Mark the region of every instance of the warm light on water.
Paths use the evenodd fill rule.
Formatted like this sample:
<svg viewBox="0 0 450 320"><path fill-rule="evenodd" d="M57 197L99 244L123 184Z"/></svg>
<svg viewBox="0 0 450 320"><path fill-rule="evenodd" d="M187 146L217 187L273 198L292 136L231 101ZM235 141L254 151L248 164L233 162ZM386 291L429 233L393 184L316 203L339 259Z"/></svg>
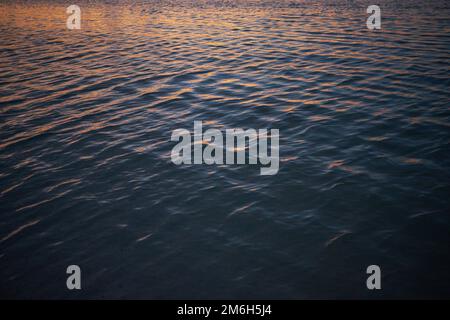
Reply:
<svg viewBox="0 0 450 320"><path fill-rule="evenodd" d="M116 1L78 2L82 12L81 30L66 30L66 1L1 2L0 7L0 297L68 298L373 298L365 286L367 265L380 264L385 275L381 297L450 297L449 276L450 113L449 94L450 7L447 1L382 1L382 30L370 31L366 26L368 1ZM202 120L207 128L276 128L280 130L280 169L277 175L265 177L253 166L175 166L170 162L171 132L177 128L191 129L195 120ZM65 290L66 267L70 264L79 264L83 270L84 289L78 293Z"/></svg>

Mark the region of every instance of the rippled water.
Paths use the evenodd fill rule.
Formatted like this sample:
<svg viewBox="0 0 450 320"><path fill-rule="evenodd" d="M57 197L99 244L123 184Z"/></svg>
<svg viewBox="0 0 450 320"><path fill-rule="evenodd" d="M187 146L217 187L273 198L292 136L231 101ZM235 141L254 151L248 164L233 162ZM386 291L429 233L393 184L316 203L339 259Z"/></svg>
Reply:
<svg viewBox="0 0 450 320"><path fill-rule="evenodd" d="M65 1L1 2L0 11L0 297L18 298L359 298L450 297L450 221L449 212L450 178L450 109L449 98L450 4L445 1L377 1L382 10L382 30L368 31L366 25L368 1L77 1L82 11L82 30L66 30ZM280 172L274 176L260 176L256 166L175 166L170 160L172 130L179 128L193 129L193 120L203 120L209 128L280 128ZM66 290L66 267L74 263L82 268L82 291ZM366 268L373 263L382 268L382 291L366 290Z"/></svg>

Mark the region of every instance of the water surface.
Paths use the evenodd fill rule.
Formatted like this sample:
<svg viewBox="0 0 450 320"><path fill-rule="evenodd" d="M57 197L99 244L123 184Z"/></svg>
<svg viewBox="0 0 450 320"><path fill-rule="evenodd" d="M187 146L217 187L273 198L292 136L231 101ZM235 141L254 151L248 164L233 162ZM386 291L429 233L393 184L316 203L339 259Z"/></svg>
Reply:
<svg viewBox="0 0 450 320"><path fill-rule="evenodd" d="M65 1L1 2L0 11L0 297L7 298L409 298L450 297L450 220L449 95L450 5L445 1L377 1L382 9L382 30L368 31L366 24L368 1L78 1L82 14L82 30L66 30ZM176 166L170 162L171 132L178 128L193 129L194 120L203 120L207 128L275 128L280 130L280 172L274 176L260 176L258 166ZM374 292L366 290L366 266L374 264L382 267L382 291ZM65 269L72 263L82 268L82 291L67 291Z"/></svg>

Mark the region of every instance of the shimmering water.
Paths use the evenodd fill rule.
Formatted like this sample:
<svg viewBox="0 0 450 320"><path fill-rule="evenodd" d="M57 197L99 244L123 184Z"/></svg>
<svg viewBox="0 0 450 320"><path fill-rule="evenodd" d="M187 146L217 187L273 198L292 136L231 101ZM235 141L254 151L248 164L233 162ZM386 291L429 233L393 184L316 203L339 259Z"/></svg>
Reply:
<svg viewBox="0 0 450 320"><path fill-rule="evenodd" d="M449 98L450 4L446 1L377 1L382 10L382 30L373 32L366 29L367 1L76 1L82 10L82 30L66 30L66 1L1 2L0 15L0 296L5 298L407 298L450 297L450 219ZM194 120L203 120L209 128L276 128L280 130L280 172L274 176L260 176L256 166L176 166L170 162L171 131L180 127L192 130ZM82 291L66 290L66 267L74 263L82 268ZM373 263L382 269L382 291L366 290L366 268Z"/></svg>

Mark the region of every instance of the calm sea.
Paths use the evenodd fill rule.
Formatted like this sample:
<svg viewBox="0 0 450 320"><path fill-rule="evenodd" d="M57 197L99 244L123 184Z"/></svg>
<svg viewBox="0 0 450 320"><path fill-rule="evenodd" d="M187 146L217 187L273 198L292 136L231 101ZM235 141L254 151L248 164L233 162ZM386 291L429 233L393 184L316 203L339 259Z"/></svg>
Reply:
<svg viewBox="0 0 450 320"><path fill-rule="evenodd" d="M0 298L434 298L450 297L450 77L450 3L446 1L377 1L382 13L382 30L368 31L366 9L373 1L74 1L81 7L81 30L66 29L66 1L1 1L0 7ZM206 128L272 128L280 130L280 170L276 176L262 176L256 165L174 165L170 160L172 131L181 127L192 131L194 120L202 120ZM66 287L66 266L79 265L82 271L82 291L69 291ZM382 273L382 290L372 291L366 289L366 267L378 264Z"/></svg>

